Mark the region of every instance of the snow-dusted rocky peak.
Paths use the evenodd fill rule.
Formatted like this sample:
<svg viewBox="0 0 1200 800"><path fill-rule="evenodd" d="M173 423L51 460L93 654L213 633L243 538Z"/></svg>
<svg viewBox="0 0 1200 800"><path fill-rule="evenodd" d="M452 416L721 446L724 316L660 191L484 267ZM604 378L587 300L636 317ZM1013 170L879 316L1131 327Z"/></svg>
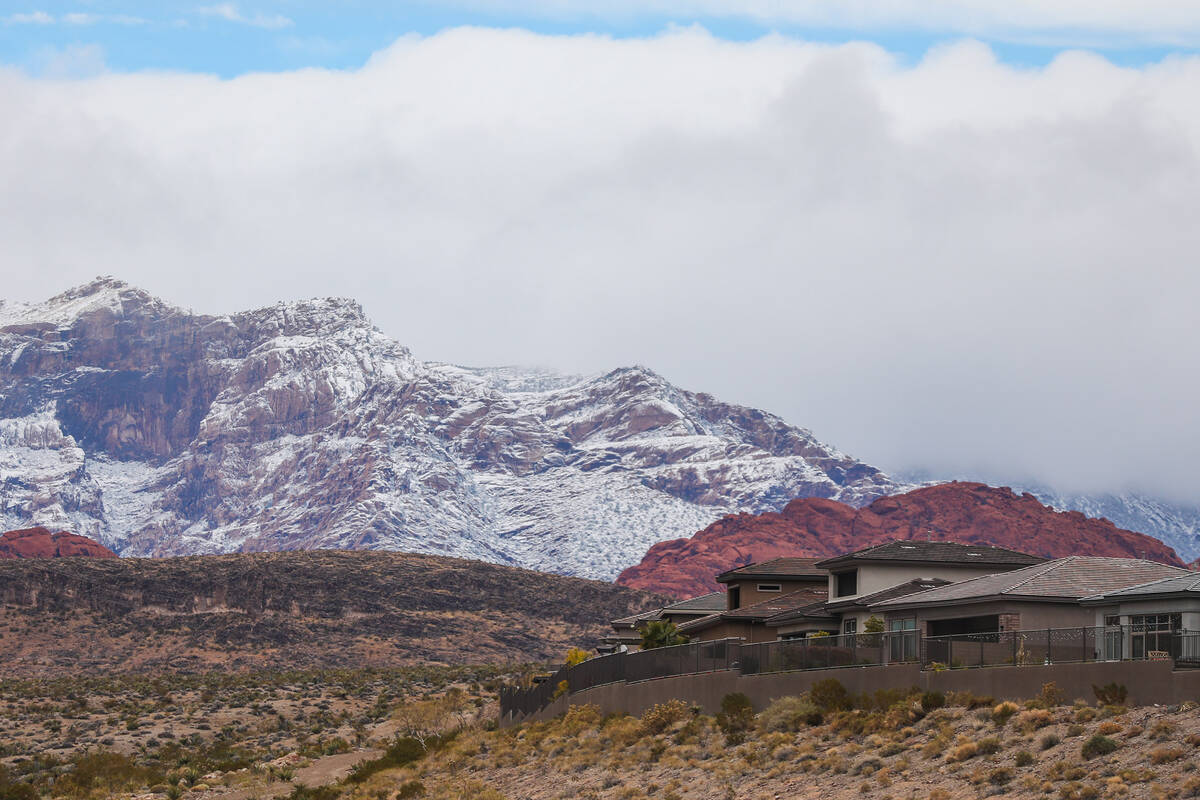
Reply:
<svg viewBox="0 0 1200 800"><path fill-rule="evenodd" d="M283 304L223 317L187 313L114 279L103 278L36 305L0 306L0 523L12 528L39 523L94 536L125 556L324 547L399 549L461 555L592 577L612 577L657 541L690 534L726 512L773 510L798 496L823 496L860 504L896 488L889 478L771 415L679 389L647 368L633 367L589 377L513 367L478 369L423 362L372 326L354 301L332 299Z"/></svg>

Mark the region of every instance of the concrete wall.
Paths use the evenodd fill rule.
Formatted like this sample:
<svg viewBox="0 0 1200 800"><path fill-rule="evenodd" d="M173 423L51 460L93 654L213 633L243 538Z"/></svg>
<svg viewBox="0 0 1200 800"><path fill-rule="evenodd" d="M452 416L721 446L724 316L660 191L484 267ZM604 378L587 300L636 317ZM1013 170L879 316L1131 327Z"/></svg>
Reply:
<svg viewBox="0 0 1200 800"><path fill-rule="evenodd" d="M852 693L872 692L878 689L905 689L913 687L940 692L966 691L1001 699L1026 699L1038 695L1043 684L1054 680L1069 701L1078 697L1094 703L1093 685L1114 682L1127 686L1130 705L1171 704L1200 699L1200 670L1175 670L1171 661L1129 661L1058 664L1045 666L1001 667L923 672L915 663L882 667L855 667L762 675L743 675L733 670L595 687L560 698L545 709L524 719L501 720L502 726L553 718L572 705L595 704L605 713L641 714L652 705L676 698L699 706L708 714L719 710L722 697L732 692L744 692L759 711L776 698L805 692L818 680L836 678Z"/></svg>

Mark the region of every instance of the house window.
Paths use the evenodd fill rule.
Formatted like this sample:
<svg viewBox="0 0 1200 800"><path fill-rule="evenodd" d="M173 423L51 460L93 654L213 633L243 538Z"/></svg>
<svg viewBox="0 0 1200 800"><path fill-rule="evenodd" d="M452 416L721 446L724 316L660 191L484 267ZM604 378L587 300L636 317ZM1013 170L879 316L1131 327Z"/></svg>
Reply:
<svg viewBox="0 0 1200 800"><path fill-rule="evenodd" d="M857 619L848 619L843 622L843 635L855 635L857 631Z"/></svg>
<svg viewBox="0 0 1200 800"><path fill-rule="evenodd" d="M1104 618L1104 625L1107 627L1115 627L1120 626L1120 615L1106 615Z"/></svg>
<svg viewBox="0 0 1200 800"><path fill-rule="evenodd" d="M850 571L835 574L835 597L841 597L855 595L858 593L857 584L857 570Z"/></svg>
<svg viewBox="0 0 1200 800"><path fill-rule="evenodd" d="M780 592L782 588L780 584L758 584L756 589L760 592Z"/></svg>
<svg viewBox="0 0 1200 800"><path fill-rule="evenodd" d="M728 609L732 610L740 608L740 586L731 586L728 590L727 594L728 602Z"/></svg>
<svg viewBox="0 0 1200 800"><path fill-rule="evenodd" d="M1179 656L1178 640L1175 635L1182 627L1181 614L1151 614L1147 615L1130 615L1131 633L1131 649L1133 658L1147 658L1153 652L1165 652L1174 657Z"/></svg>

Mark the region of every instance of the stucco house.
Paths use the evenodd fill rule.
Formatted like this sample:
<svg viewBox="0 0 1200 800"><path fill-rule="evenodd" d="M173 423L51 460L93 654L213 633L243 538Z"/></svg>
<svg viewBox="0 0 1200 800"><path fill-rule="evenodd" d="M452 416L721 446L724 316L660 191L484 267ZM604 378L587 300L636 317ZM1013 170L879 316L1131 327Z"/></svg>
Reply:
<svg viewBox="0 0 1200 800"><path fill-rule="evenodd" d="M1083 599L1162 579L1195 575L1183 569L1147 560L1104 557L1071 556L1006 572L976 577L874 604L871 610L883 615L890 630L902 625L911 627L927 637L1022 630L1082 627L1092 627L1097 615L1096 609L1080 604Z"/></svg>
<svg viewBox="0 0 1200 800"><path fill-rule="evenodd" d="M1091 624L1105 629L1105 658L1145 658L1155 654L1165 654L1177 660L1200 661L1200 574L1189 572L1147 583L1136 585L1083 598L1081 605L1093 615Z"/></svg>
<svg viewBox="0 0 1200 800"><path fill-rule="evenodd" d="M859 601L874 596L879 602L897 596L882 594L917 580L952 582L1019 569L1044 562L1044 558L999 547L915 540L896 540L816 562L815 566L828 571L828 609L840 618L839 634L848 635L862 632L865 621L874 613L870 605Z"/></svg>

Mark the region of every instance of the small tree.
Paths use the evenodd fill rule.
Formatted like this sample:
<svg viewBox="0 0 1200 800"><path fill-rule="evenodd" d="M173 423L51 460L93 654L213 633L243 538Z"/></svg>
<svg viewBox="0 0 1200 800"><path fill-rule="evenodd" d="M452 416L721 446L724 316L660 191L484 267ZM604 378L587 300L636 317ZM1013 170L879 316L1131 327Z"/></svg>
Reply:
<svg viewBox="0 0 1200 800"><path fill-rule="evenodd" d="M860 641L860 645L868 647L876 647L880 646L882 639L881 635L885 629L884 621L876 615L873 615L863 622L863 632L865 635Z"/></svg>
<svg viewBox="0 0 1200 800"><path fill-rule="evenodd" d="M690 640L687 636L679 634L674 623L667 620L650 621L640 629L641 639L641 649L646 650L685 644Z"/></svg>
<svg viewBox="0 0 1200 800"><path fill-rule="evenodd" d="M566 666L571 667L575 666L585 661L589 658L589 653L583 649L571 647L566 654L565 660Z"/></svg>

